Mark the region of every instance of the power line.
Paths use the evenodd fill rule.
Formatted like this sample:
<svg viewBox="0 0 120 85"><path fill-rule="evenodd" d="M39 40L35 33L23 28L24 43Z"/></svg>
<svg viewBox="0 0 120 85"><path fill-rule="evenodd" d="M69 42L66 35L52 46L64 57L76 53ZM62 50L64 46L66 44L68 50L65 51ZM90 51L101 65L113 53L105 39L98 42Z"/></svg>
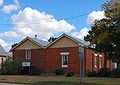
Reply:
<svg viewBox="0 0 120 85"><path fill-rule="evenodd" d="M74 16L70 16L65 18L58 19L58 21L61 20L70 20L84 16L88 15L90 13L85 13L87 14L82 14ZM23 24L15 23L17 24L13 23L15 24L9 23L0 23L0 25L26 25L33 24L34 25L35 24L36 25L41 23L29 23ZM50 20L48 21L46 22L53 22Z"/></svg>
<svg viewBox="0 0 120 85"><path fill-rule="evenodd" d="M87 14L84 14L73 16L68 17L59 19L59 20L63 20L61 19L66 20L73 19L77 18L88 15L90 13L85 13Z"/></svg>

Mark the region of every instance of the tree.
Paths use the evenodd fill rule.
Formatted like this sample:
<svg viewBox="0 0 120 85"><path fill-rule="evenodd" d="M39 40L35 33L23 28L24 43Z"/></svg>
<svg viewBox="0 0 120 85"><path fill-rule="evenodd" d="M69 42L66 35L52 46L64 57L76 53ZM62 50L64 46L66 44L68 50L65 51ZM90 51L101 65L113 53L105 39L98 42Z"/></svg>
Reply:
<svg viewBox="0 0 120 85"><path fill-rule="evenodd" d="M93 47L94 46L95 46L95 50L99 52L103 52L104 51L106 55L106 56L108 59L113 61L114 62L118 62L116 63L120 64L120 1L113 2L111 1L106 3L105 3L102 5L103 9L105 12L105 16L106 18L99 20L97 20L92 24L91 29L88 33L88 35L84 37L85 42L86 41L89 41ZM106 66L106 60L104 63L104 66Z"/></svg>
<svg viewBox="0 0 120 85"><path fill-rule="evenodd" d="M50 37L48 41L48 42L52 42L58 38Z"/></svg>
<svg viewBox="0 0 120 85"><path fill-rule="evenodd" d="M17 43L16 43L12 45L12 48L16 46L17 45L19 44Z"/></svg>

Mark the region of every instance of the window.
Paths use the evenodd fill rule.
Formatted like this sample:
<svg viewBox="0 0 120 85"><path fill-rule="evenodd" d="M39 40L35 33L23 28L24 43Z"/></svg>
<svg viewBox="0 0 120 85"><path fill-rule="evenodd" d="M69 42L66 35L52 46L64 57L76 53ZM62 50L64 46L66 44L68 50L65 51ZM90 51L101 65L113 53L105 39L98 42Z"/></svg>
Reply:
<svg viewBox="0 0 120 85"><path fill-rule="evenodd" d="M99 67L102 68L102 55L99 55Z"/></svg>
<svg viewBox="0 0 120 85"><path fill-rule="evenodd" d="M26 51L26 59L31 59L31 51L32 50L28 49Z"/></svg>
<svg viewBox="0 0 120 85"><path fill-rule="evenodd" d="M94 54L94 67L97 68L97 54Z"/></svg>
<svg viewBox="0 0 120 85"><path fill-rule="evenodd" d="M69 52L63 52L61 53L60 53L62 60L62 67L68 67L68 58Z"/></svg>

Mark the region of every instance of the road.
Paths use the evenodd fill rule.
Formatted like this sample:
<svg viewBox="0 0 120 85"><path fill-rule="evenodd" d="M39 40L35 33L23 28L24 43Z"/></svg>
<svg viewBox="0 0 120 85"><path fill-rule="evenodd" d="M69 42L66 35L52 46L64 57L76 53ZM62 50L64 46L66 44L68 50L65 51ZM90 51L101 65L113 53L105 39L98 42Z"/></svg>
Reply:
<svg viewBox="0 0 120 85"><path fill-rule="evenodd" d="M17 84L5 83L0 83L0 85L26 85L24 84Z"/></svg>

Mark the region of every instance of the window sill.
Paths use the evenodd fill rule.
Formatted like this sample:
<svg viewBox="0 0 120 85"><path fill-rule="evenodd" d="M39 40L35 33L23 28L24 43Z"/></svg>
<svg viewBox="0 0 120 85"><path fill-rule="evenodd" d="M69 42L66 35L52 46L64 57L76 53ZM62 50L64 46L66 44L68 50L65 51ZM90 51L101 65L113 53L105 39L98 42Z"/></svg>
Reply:
<svg viewBox="0 0 120 85"><path fill-rule="evenodd" d="M97 68L96 64L94 67Z"/></svg>
<svg viewBox="0 0 120 85"><path fill-rule="evenodd" d="M67 68L69 66L67 65L62 65L63 68Z"/></svg>

